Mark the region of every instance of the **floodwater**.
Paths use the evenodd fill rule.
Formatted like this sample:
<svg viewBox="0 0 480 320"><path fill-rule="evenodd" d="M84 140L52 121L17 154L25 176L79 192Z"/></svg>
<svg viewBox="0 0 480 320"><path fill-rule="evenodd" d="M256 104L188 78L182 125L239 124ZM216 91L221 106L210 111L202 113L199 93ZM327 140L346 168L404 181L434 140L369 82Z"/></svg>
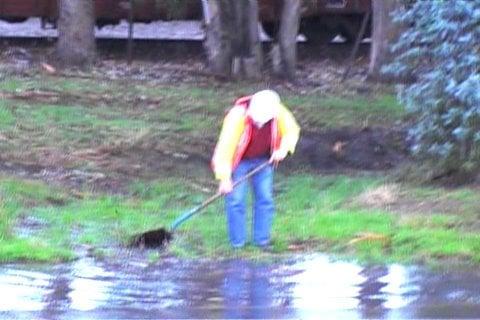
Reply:
<svg viewBox="0 0 480 320"><path fill-rule="evenodd" d="M53 266L19 265L12 264L0 266L0 319L131 319L198 318L353 319L364 318L385 319L446 318L480 318L480 271L436 272L417 267L406 268L399 265L364 267L351 263L334 261L324 255L315 255L291 258L280 262L269 263L240 260L231 260L218 262L201 260L191 261L179 261L172 258L149 264L127 259L122 263L108 263L96 261L92 258L83 258L72 263Z"/></svg>

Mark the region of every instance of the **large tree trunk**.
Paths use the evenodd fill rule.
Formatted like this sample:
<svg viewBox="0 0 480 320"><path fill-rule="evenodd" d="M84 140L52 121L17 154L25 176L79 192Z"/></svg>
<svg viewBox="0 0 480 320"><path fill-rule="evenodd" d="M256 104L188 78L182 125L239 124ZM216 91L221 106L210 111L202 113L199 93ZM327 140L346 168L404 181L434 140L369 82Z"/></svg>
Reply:
<svg viewBox="0 0 480 320"><path fill-rule="evenodd" d="M218 75L251 78L255 78L259 76L262 63L262 54L258 26L258 5L257 0L202 0L206 33L206 38L204 45L207 55L208 64L211 72Z"/></svg>
<svg viewBox="0 0 480 320"><path fill-rule="evenodd" d="M95 58L96 51L94 29L95 22L94 9L94 1L90 0L59 0L59 11L57 53L61 63L68 66L87 66L92 64Z"/></svg>
<svg viewBox="0 0 480 320"><path fill-rule="evenodd" d="M390 15L393 11L402 5L402 0L372 0L372 40L370 56L369 76L372 80L383 81L381 80L389 81L391 79L381 73L381 68L392 61L392 56L390 52L390 45L395 42L402 30L402 26L394 24Z"/></svg>
<svg viewBox="0 0 480 320"><path fill-rule="evenodd" d="M233 68L233 75L237 77L243 77L248 79L260 77L262 62L263 58L262 54L262 50L259 33L259 23L258 0L246 0L240 1L232 0L234 8L234 16L235 26L233 30L231 30L231 38L234 45L234 66L239 64L239 68Z"/></svg>
<svg viewBox="0 0 480 320"><path fill-rule="evenodd" d="M295 75L297 60L297 37L299 29L301 10L301 0L283 0L282 10L278 38L278 45L274 45L272 52L272 59L274 72L281 76L291 79L295 79Z"/></svg>
<svg viewBox="0 0 480 320"><path fill-rule="evenodd" d="M206 38L204 42L207 58L207 63L211 72L216 75L230 76L232 60L232 45L228 35L229 25L225 16L228 15L228 0L202 0L203 11L206 35Z"/></svg>

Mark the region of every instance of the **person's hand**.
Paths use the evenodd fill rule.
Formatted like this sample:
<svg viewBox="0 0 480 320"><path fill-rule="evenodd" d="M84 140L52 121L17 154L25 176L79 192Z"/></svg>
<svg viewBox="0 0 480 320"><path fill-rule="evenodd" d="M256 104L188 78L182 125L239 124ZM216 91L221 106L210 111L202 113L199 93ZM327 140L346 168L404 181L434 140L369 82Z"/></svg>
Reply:
<svg viewBox="0 0 480 320"><path fill-rule="evenodd" d="M231 178L230 178L220 181L219 186L219 193L223 194L224 195L230 193L233 189L233 184Z"/></svg>
<svg viewBox="0 0 480 320"><path fill-rule="evenodd" d="M279 162L283 160L284 160L287 155L288 151L280 149L275 151L274 151L271 156L269 162L275 165L278 165Z"/></svg>

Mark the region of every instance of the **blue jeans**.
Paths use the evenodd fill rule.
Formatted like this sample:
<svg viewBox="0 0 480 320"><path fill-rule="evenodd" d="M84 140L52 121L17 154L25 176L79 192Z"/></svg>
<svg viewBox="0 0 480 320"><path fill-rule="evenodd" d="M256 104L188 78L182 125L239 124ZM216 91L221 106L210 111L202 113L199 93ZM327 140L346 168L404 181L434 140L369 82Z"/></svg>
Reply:
<svg viewBox="0 0 480 320"><path fill-rule="evenodd" d="M256 246L265 246L269 244L270 240L270 231L275 210L273 196L273 166L267 166L252 177L250 181L253 188L253 241ZM248 181L244 181L235 187L233 191L225 196L225 208L227 216L228 228L231 245L236 248L244 246L246 242L247 233L246 220L246 198L248 187ZM258 158L242 160L238 166L234 171L232 177L234 182L241 178L249 172L268 160L268 158Z"/></svg>

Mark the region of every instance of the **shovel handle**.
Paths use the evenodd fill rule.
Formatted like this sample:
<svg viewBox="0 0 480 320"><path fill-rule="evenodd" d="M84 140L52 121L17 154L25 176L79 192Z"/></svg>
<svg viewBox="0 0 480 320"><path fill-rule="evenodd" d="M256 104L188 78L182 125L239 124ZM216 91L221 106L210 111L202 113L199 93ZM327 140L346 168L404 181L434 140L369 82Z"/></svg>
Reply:
<svg viewBox="0 0 480 320"><path fill-rule="evenodd" d="M187 212L183 214L173 222L170 228L173 231L181 224L195 214L222 196L224 194L218 192L207 199L203 203ZM243 176L236 181L234 183L232 187L234 188L254 175L269 165L271 163L268 161L266 161Z"/></svg>
<svg viewBox="0 0 480 320"><path fill-rule="evenodd" d="M248 179L269 165L269 161L266 161L243 176L233 183L235 184L232 185L232 189L234 188ZM195 209L200 210L204 208L217 199L223 195L222 193L218 192L217 193L206 200L200 205Z"/></svg>

